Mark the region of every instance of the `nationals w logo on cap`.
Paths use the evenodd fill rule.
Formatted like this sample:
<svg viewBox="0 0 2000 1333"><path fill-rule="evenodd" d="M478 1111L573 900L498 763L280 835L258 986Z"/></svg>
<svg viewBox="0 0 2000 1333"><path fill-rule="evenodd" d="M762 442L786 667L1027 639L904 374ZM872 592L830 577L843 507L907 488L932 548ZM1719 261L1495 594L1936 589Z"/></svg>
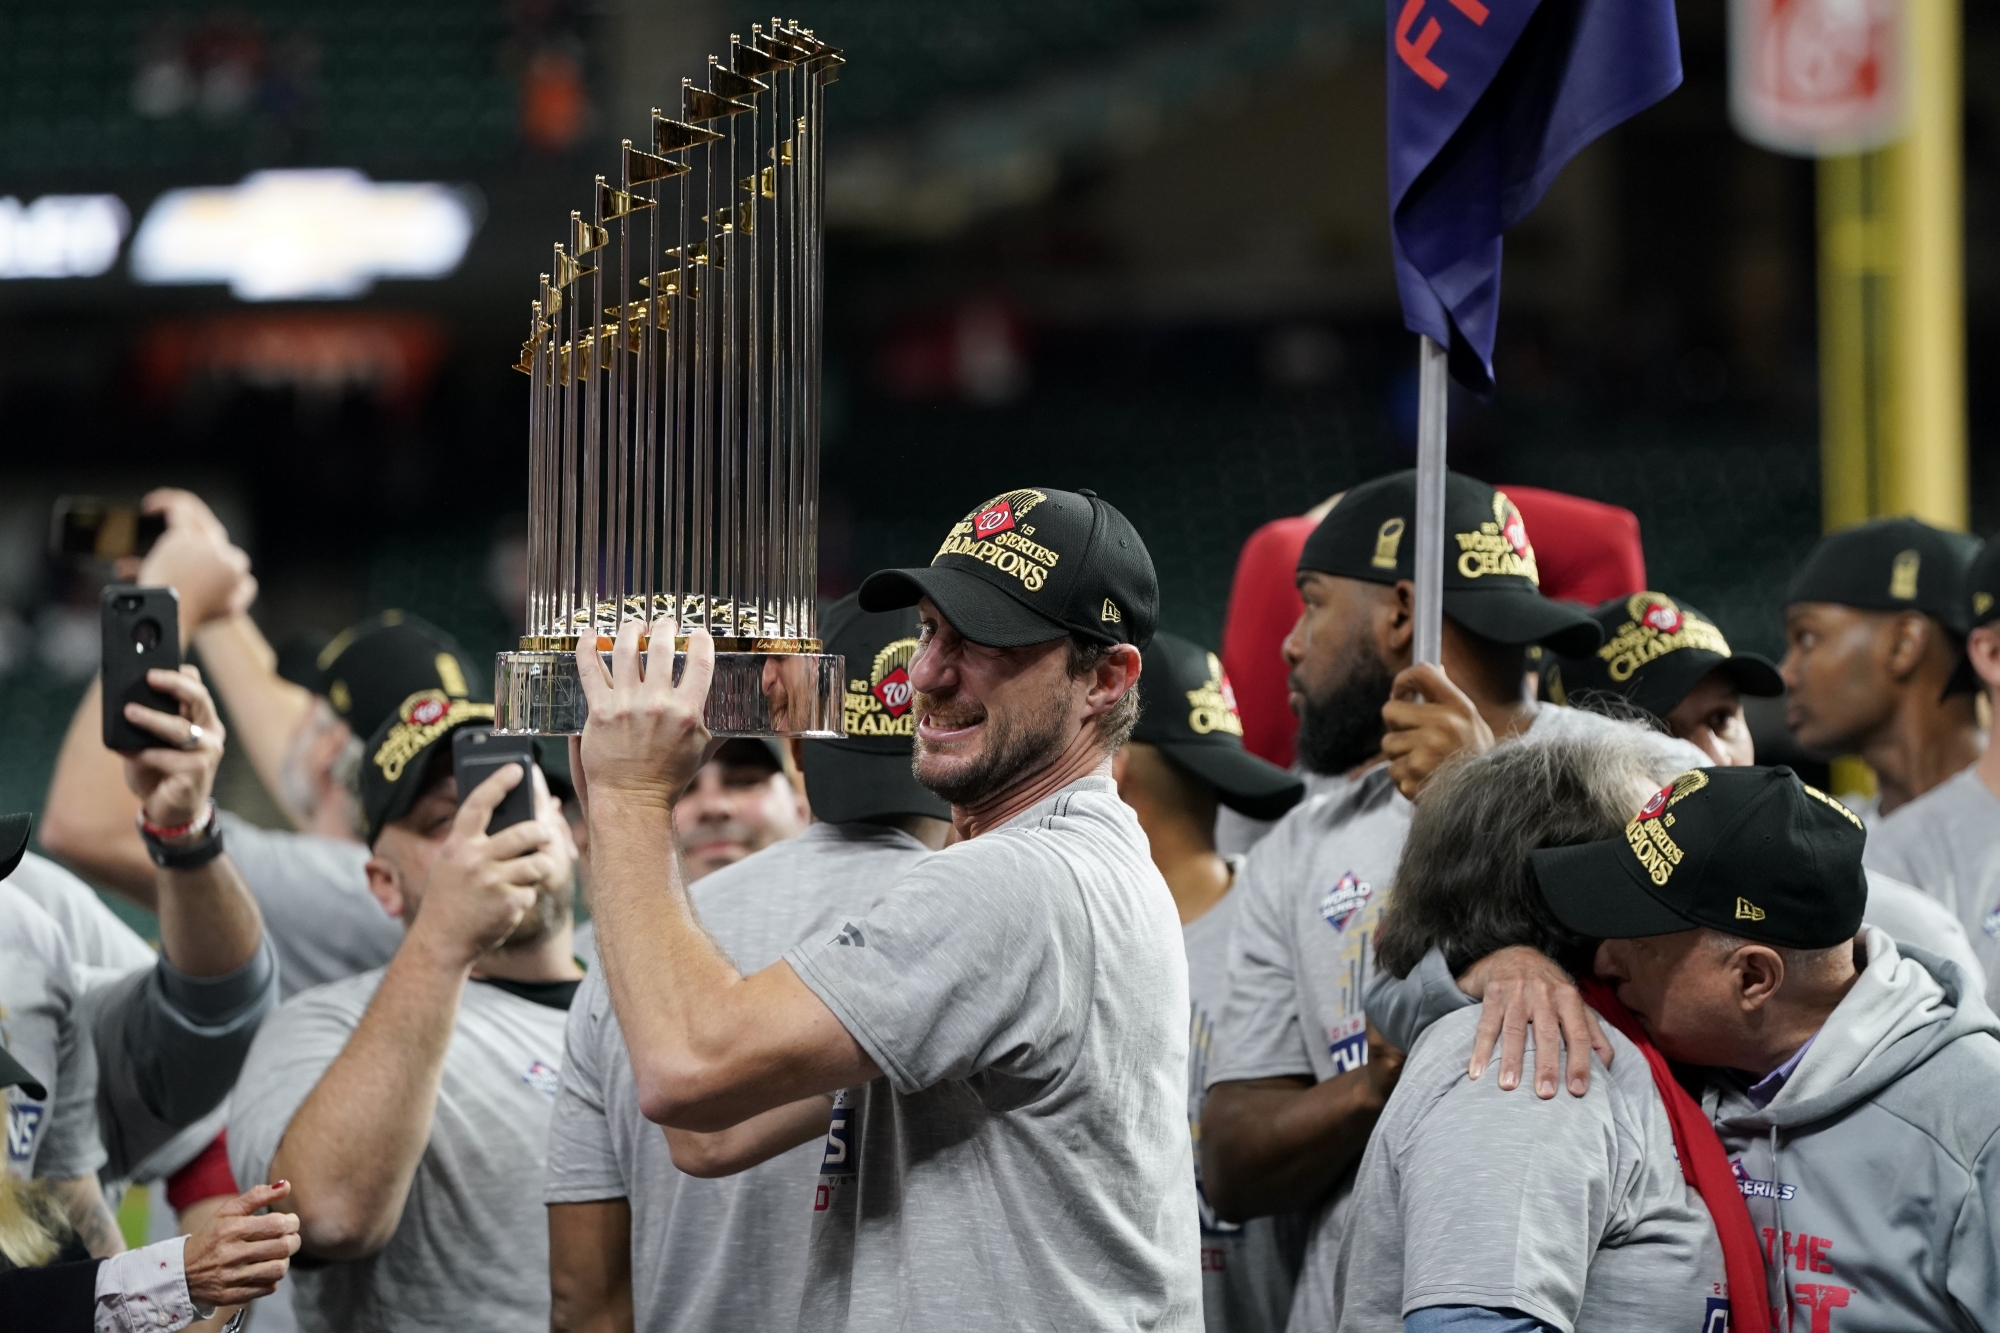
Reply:
<svg viewBox="0 0 2000 1333"><path fill-rule="evenodd" d="M871 575L859 592L862 609L885 612L929 599L959 634L976 643L1003 648L1046 642L1072 634L1103 643L1129 643L1143 648L1157 623L1158 584L1150 556L1135 529L1118 510L1087 490L1071 492L1045 488L1021 488L1001 493L978 504L948 531L928 568L883 570Z"/></svg>

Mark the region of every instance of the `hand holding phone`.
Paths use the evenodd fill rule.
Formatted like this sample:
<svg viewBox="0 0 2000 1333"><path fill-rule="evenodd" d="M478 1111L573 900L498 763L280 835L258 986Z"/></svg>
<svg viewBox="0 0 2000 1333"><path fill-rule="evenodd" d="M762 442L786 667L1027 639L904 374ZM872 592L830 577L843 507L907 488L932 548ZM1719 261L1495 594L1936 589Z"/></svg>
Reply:
<svg viewBox="0 0 2000 1333"><path fill-rule="evenodd" d="M103 740L108 749L128 754L170 743L132 723L124 716L125 704L134 703L166 713L179 713L180 701L146 684L146 672L152 669L178 670L182 663L177 594L173 588L109 585L101 593Z"/></svg>
<svg viewBox="0 0 2000 1333"><path fill-rule="evenodd" d="M490 836L505 828L535 819L535 789L533 783L535 756L532 739L524 736L500 736L482 727L461 727L453 736L454 771L461 805L469 794L500 768L514 763L522 767L522 780L505 795L489 820L486 832Z"/></svg>

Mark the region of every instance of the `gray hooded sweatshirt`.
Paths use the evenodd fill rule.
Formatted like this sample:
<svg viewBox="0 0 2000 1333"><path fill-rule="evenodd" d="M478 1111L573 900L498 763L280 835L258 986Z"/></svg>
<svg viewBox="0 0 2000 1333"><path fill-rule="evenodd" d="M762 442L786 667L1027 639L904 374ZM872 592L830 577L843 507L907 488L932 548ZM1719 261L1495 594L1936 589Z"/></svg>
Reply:
<svg viewBox="0 0 2000 1333"><path fill-rule="evenodd" d="M1733 1161L1753 1222L1764 1244L1766 1267L1778 1329L1817 1333L1910 1333L1914 1330L2000 1330L2000 1030L2000 1022L1956 964L1913 948L1902 948L1876 927L1863 927L1869 964L1818 1033L1790 1077L1762 1110L1750 1100L1742 1074L1711 1070L1701 1097Z"/></svg>
<svg viewBox="0 0 2000 1333"><path fill-rule="evenodd" d="M1731 1158L1762 1244L1778 1333L1920 1333L1968 1330L2000 1333L2000 1022L1955 962L1895 942L1879 928L1863 926L1868 963L1769 1104L1760 1110L1748 1096L1749 1080L1735 1071L1703 1070L1702 1100ZM1370 993L1368 1010L1389 1041L1412 1040L1429 1022L1468 1003L1435 954L1400 984Z"/></svg>

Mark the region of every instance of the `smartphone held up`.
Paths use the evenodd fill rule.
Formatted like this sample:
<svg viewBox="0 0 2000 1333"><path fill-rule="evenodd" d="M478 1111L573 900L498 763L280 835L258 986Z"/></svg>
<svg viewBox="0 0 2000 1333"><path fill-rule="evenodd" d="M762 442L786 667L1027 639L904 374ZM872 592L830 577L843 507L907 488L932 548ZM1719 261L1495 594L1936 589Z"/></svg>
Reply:
<svg viewBox="0 0 2000 1333"><path fill-rule="evenodd" d="M101 640L103 699L103 742L108 749L128 754L164 744L160 737L131 723L125 716L125 705L135 703L170 714L179 714L179 701L147 684L147 672L153 669L178 670L182 662L177 593L170 587L142 587L114 584L104 588L101 595Z"/></svg>
<svg viewBox="0 0 2000 1333"><path fill-rule="evenodd" d="M453 760L459 801L462 805L471 792L502 768L519 764L522 778L504 797L491 816L486 831L489 836L515 824L529 821L535 817L533 772L536 758L532 738L525 736L500 736L483 727L463 727L453 735Z"/></svg>

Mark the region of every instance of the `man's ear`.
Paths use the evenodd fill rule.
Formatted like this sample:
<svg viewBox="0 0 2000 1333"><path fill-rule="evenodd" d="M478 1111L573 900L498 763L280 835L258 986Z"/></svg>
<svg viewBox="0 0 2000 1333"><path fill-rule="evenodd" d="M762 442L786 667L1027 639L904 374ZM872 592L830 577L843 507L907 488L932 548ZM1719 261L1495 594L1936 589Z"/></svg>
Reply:
<svg viewBox="0 0 2000 1333"><path fill-rule="evenodd" d="M1740 1005L1745 1012L1752 1012L1765 1006L1782 986L1785 975L1785 966L1779 954L1768 946L1752 943L1739 948L1728 962L1736 981Z"/></svg>
<svg viewBox="0 0 2000 1333"><path fill-rule="evenodd" d="M1379 649L1384 660L1392 664L1407 663L1413 651L1414 625L1414 583L1409 580L1400 580L1392 588L1385 588L1378 604L1378 613L1373 619Z"/></svg>
<svg viewBox="0 0 2000 1333"><path fill-rule="evenodd" d="M1926 616L1916 612L1903 612L1896 615L1889 628L1889 648L1887 664L1891 675L1900 681L1906 679L1918 669L1928 652L1935 631L1932 624Z"/></svg>
<svg viewBox="0 0 2000 1333"><path fill-rule="evenodd" d="M405 912L405 900L398 873L393 863L378 855L371 855L365 866L368 888L387 915L393 919L401 920Z"/></svg>
<svg viewBox="0 0 2000 1333"><path fill-rule="evenodd" d="M1973 629L1967 641L1967 651L1975 671L1989 693L2000 692L2000 630L1990 624Z"/></svg>

